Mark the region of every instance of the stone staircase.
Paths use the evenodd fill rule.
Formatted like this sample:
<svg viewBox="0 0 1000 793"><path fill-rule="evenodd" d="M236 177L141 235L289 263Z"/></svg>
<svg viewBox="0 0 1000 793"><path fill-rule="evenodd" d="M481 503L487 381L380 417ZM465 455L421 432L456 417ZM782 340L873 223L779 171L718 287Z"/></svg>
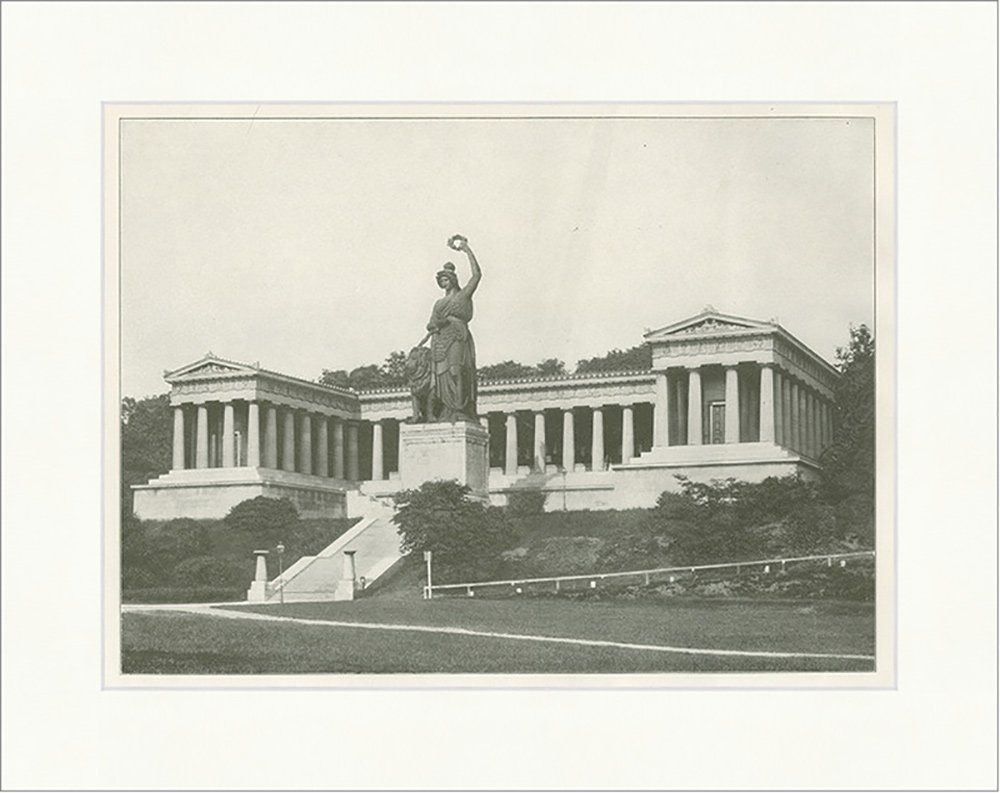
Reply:
<svg viewBox="0 0 1000 793"><path fill-rule="evenodd" d="M303 557L290 566L280 578L269 582L267 602L278 602L283 597L285 602L352 600L363 579L366 587L383 575L403 557L399 549L400 537L393 521L394 511L384 500L349 491L347 495L347 514L353 517L361 515L362 520L316 555ZM346 552L353 552L355 578L352 586L349 562L345 565Z"/></svg>

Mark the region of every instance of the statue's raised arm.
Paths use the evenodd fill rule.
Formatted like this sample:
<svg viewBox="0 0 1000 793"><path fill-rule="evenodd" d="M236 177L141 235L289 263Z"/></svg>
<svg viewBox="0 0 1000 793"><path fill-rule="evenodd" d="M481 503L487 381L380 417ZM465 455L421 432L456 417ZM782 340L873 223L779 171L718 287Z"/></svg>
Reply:
<svg viewBox="0 0 1000 793"><path fill-rule="evenodd" d="M456 234L451 237L448 241L448 245L455 250L464 252L467 256L469 260L471 271L471 277L465 286L462 291L471 296L477 288L481 280L482 274L481 268L476 257L464 236Z"/></svg>

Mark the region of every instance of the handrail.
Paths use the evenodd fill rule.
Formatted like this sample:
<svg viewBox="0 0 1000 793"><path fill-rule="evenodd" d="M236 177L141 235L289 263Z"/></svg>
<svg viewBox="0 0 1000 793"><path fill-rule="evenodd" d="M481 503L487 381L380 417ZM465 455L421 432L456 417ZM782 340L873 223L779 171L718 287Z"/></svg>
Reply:
<svg viewBox="0 0 1000 793"><path fill-rule="evenodd" d="M643 575L647 576L660 573L680 573L687 572L694 573L700 570L746 567L777 564L784 565L788 563L805 561L826 560L830 563L834 560L862 557L875 557L875 550L834 554L824 554L796 557L785 557L768 559L740 561L702 565L691 565L624 571L535 578L518 578L514 579L446 584L435 584L430 588L430 592L449 589L472 589L490 586L515 586L520 584L553 583L568 581L589 580L593 581L610 578ZM428 589L425 584L424 591Z"/></svg>

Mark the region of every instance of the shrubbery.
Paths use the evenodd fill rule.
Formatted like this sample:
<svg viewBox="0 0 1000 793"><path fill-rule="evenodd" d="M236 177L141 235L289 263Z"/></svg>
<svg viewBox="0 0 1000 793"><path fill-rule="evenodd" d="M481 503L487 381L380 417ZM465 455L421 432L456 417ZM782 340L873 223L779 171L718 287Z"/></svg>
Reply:
<svg viewBox="0 0 1000 793"><path fill-rule="evenodd" d="M620 537L602 547L598 556L595 572L602 571L612 572L636 569L646 569L670 565L674 562L670 552L672 541L669 536L650 533L632 533Z"/></svg>
<svg viewBox="0 0 1000 793"><path fill-rule="evenodd" d="M295 505L287 498L278 499L260 496L236 504L224 519L227 526L234 531L245 535L262 548L270 547L280 542L288 544L299 528L299 517Z"/></svg>
<svg viewBox="0 0 1000 793"><path fill-rule="evenodd" d="M650 514L648 535L670 538L669 555L674 564L697 564L784 555L799 555L840 551L858 537L857 526L850 514L838 514L837 509L823 500L820 486L794 475L751 483L729 479L700 484L680 476L681 494L663 493Z"/></svg>
<svg viewBox="0 0 1000 793"><path fill-rule="evenodd" d="M160 597L166 602L243 599L254 574L255 565L253 551L259 548L273 549L279 541L286 545L285 561L288 566L301 556L316 554L357 521L352 519L300 519L291 500L259 497L237 504L223 520L198 520L183 518L165 521L141 521L130 515L123 520L121 545L122 585L125 601L153 602ZM277 557L273 553L269 559L269 578L277 575Z"/></svg>
<svg viewBox="0 0 1000 793"><path fill-rule="evenodd" d="M558 592L547 585L524 585L520 593L508 587L477 591L478 597L555 597L586 600L649 599L655 600L681 597L716 598L734 597L788 599L821 599L866 602L874 602L875 592L874 566L870 558L850 562L847 567L828 567L821 562L800 563L785 570L773 570L765 575L758 567L755 571L729 569L703 572L677 574L668 581L662 573L646 585L633 579L598 579L596 588L588 586L586 581L565 583Z"/></svg>
<svg viewBox="0 0 1000 793"><path fill-rule="evenodd" d="M506 510L508 515L522 517L520 516L538 515L543 513L546 499L546 493L540 489L513 490L508 494Z"/></svg>
<svg viewBox="0 0 1000 793"><path fill-rule="evenodd" d="M399 492L394 498L398 510L395 519L402 537L401 548L404 553L420 553L430 550L434 555L434 576L442 583L463 580L481 580L495 575L502 567L501 552L510 547L514 539L513 531L503 509L489 506L470 497L470 488L453 480L425 482L417 489Z"/></svg>
<svg viewBox="0 0 1000 793"><path fill-rule="evenodd" d="M172 577L178 585L186 587L246 587L252 579L255 564L251 559L241 563L234 560L222 559L209 556L197 556L184 560L174 567Z"/></svg>

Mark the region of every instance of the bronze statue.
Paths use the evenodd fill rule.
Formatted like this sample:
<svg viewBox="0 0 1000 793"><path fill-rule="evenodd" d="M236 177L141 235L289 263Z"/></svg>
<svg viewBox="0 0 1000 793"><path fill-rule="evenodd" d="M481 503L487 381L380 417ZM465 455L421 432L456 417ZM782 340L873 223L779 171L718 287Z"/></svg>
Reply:
<svg viewBox="0 0 1000 793"><path fill-rule="evenodd" d="M423 423L431 420L432 375L431 356L431 350L423 346L416 346L410 352L405 363L405 374L410 391L413 411L411 422L416 423Z"/></svg>
<svg viewBox="0 0 1000 793"><path fill-rule="evenodd" d="M454 250L464 252L468 257L472 275L463 288L459 286L454 264L448 261L436 275L437 282L446 294L435 302L427 328L428 334L408 357L408 377L414 402L414 421L466 421L478 423L476 403L477 385L474 341L468 326L473 316L472 297L481 279L481 269L465 237L456 234L446 243ZM418 352L429 337L431 341L429 353L430 382L424 398L425 384L422 374L424 354Z"/></svg>

